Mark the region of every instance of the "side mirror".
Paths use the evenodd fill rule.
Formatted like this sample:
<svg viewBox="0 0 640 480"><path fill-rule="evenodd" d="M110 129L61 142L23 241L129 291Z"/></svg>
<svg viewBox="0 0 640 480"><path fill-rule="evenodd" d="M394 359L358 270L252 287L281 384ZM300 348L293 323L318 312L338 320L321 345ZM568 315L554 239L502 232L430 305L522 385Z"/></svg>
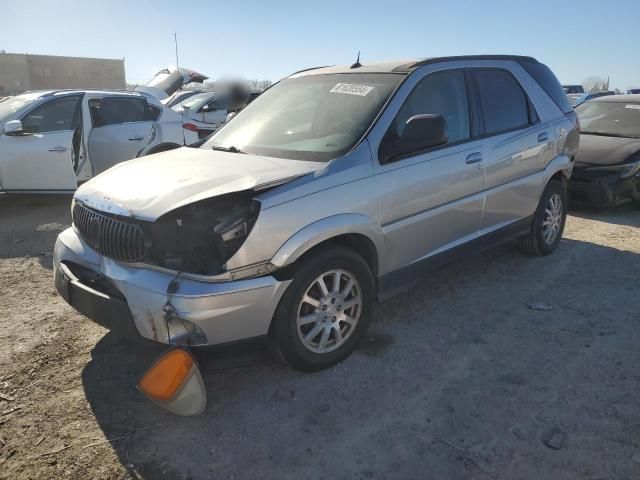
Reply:
<svg viewBox="0 0 640 480"><path fill-rule="evenodd" d="M211 109L209 107L208 105L204 105L202 108L202 111L207 112Z"/></svg>
<svg viewBox="0 0 640 480"><path fill-rule="evenodd" d="M384 153L383 162L384 163L395 157L402 156L417 152L445 144L448 140L446 120L440 115L436 114L421 114L412 116L408 119L400 136L396 138L385 138L383 149Z"/></svg>
<svg viewBox="0 0 640 480"><path fill-rule="evenodd" d="M13 121L6 122L4 126L4 134L11 136L17 136L25 134L21 120L11 120Z"/></svg>
<svg viewBox="0 0 640 480"><path fill-rule="evenodd" d="M447 128L445 119L441 115L431 114L423 114L410 117L407 122L398 142L398 146L401 151L399 154L406 154L411 153L441 145L447 143Z"/></svg>
<svg viewBox="0 0 640 480"><path fill-rule="evenodd" d="M230 112L226 117L226 122L229 122L232 118L236 116L237 112Z"/></svg>

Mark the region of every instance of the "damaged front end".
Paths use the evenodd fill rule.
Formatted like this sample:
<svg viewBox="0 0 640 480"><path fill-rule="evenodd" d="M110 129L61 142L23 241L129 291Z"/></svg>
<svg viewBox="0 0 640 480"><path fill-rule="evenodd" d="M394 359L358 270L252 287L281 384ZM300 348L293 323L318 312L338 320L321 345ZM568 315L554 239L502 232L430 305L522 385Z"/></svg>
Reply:
<svg viewBox="0 0 640 480"><path fill-rule="evenodd" d="M205 200L170 212L147 226L148 243L146 263L179 272L199 275L214 276L226 272L226 261L235 254L249 234L258 217L260 204L252 198L252 192L237 192Z"/></svg>
<svg viewBox="0 0 640 480"><path fill-rule="evenodd" d="M181 293L181 283L187 279L214 282L227 280L226 263L240 248L251 231L260 212L260 203L253 198L254 192L250 190L226 194L190 204L168 212L153 222L99 211L87 206L80 201L76 201L72 209L73 228L82 241L104 257L136 267L151 268L172 276L172 280L166 285L161 317L163 325L158 325L158 314L150 317L154 339L165 338L166 343L177 345L203 345L211 343L201 327L181 314L179 301L174 298Z"/></svg>
<svg viewBox="0 0 640 480"><path fill-rule="evenodd" d="M131 263L141 263L183 274L214 276L224 273L226 269L226 262L240 247L250 232L259 214L260 203L253 199L253 191L242 191L219 196L184 206L170 212L153 222L97 211L78 201L73 206L73 225L83 241L103 256L119 261Z"/></svg>

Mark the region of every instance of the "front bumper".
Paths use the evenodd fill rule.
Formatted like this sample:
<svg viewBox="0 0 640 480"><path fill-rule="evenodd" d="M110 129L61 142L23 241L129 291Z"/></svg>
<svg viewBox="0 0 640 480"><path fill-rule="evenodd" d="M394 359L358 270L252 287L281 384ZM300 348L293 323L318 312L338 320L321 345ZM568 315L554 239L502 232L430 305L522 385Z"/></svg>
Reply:
<svg viewBox="0 0 640 480"><path fill-rule="evenodd" d="M619 173L613 173L591 172L585 169L578 169L574 168L570 181L569 188L569 196L572 203L580 205L587 205L597 207L607 207L618 206L634 200L640 200L640 178L636 175L622 180Z"/></svg>
<svg viewBox="0 0 640 480"><path fill-rule="evenodd" d="M276 308L290 281L280 281L270 276L218 283L179 278L175 289L168 288L176 276L149 269L134 267L103 257L82 242L73 229L69 228L59 235L54 251L54 269L57 289L62 297L79 312L105 327L132 337L138 336L168 344L211 345L230 342L266 335Z"/></svg>

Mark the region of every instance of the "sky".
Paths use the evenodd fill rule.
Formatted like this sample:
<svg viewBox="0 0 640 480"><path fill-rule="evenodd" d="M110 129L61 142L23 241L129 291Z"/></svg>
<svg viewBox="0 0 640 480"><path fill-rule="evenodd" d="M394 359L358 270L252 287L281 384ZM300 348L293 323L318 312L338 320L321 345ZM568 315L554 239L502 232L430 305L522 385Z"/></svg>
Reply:
<svg viewBox="0 0 640 480"><path fill-rule="evenodd" d="M277 80L295 71L314 66L352 63L361 50L361 62L449 55L496 53L530 55L547 64L564 84L579 83L591 76L610 77L612 89L640 86L640 10L638 0L619 0L603 6L602 1L498 0L473 1L445 0L332 1L278 0L225 2L200 0L183 1L147 0L123 1L57 0L20 2L13 0L0 0L0 49L8 52L112 58L124 58L127 83L144 83L160 68L175 64L174 32L178 38L180 65L202 72L214 79L222 76L239 75L249 79Z"/></svg>

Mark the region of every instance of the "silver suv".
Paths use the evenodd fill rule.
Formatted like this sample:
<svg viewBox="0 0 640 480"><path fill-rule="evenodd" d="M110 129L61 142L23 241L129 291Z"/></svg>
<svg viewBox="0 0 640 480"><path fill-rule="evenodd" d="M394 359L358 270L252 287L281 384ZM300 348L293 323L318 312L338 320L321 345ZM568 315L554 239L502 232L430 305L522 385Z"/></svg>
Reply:
<svg viewBox="0 0 640 480"><path fill-rule="evenodd" d="M73 227L60 234L55 249L55 278L58 291L74 308L106 327L165 343L191 346L217 344L264 336L293 367L307 371L325 368L347 357L365 333L375 300L385 299L409 285L426 271L463 254L508 239L517 239L525 252L538 256L553 253L562 236L566 215L566 187L579 141L577 120L557 79L546 66L527 56L470 56L310 69L292 75L275 84L198 148L182 148L117 165L77 189L72 206Z"/></svg>

